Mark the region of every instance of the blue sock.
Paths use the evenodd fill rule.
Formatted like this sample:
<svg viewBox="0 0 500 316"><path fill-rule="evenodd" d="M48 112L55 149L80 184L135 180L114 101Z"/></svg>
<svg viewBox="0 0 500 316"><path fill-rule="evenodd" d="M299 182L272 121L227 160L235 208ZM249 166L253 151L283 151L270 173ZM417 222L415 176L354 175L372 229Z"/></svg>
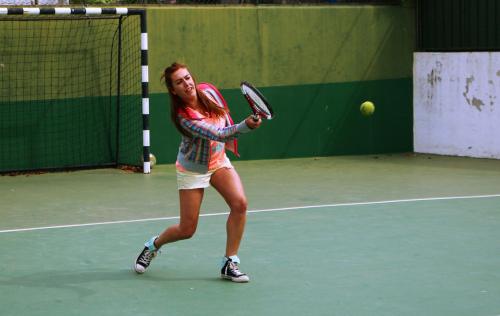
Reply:
<svg viewBox="0 0 500 316"><path fill-rule="evenodd" d="M151 238L145 243L145 246L151 251L156 251L158 250L154 244L154 242L158 237L159 236L155 236Z"/></svg>
<svg viewBox="0 0 500 316"><path fill-rule="evenodd" d="M233 255L233 256L226 257L224 256L222 257L221 268L223 267L228 259L231 259L231 261L237 264L241 263L240 262L240 260L238 256L237 255Z"/></svg>

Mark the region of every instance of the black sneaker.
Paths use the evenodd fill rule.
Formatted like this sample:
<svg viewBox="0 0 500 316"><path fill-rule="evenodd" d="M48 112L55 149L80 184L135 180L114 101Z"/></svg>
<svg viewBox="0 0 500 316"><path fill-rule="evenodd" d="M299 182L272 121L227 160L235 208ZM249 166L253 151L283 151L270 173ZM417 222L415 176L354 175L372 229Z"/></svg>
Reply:
<svg viewBox="0 0 500 316"><path fill-rule="evenodd" d="M156 247L154 243L158 236L154 236L148 240L145 244L145 247L141 253L136 260L134 265L134 269L137 273L141 274L144 273L150 264L153 258L156 257L157 253L158 253L159 249L156 249Z"/></svg>
<svg viewBox="0 0 500 316"><path fill-rule="evenodd" d="M140 274L144 273L150 264L153 258L157 256L157 251L152 251L147 247L146 246L138 257L135 262L134 268L135 272L139 273Z"/></svg>
<svg viewBox="0 0 500 316"><path fill-rule="evenodd" d="M227 260L221 270L221 278L231 280L231 281L240 283L249 282L249 277L245 274L240 271L238 265L229 258L227 258Z"/></svg>

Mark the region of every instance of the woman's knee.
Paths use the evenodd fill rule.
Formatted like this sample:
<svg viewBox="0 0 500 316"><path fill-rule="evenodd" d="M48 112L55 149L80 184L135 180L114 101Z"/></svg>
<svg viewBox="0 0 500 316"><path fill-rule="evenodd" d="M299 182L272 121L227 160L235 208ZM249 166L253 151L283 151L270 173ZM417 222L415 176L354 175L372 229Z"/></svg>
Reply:
<svg viewBox="0 0 500 316"><path fill-rule="evenodd" d="M182 239L188 239L192 238L196 231L196 225L185 225L179 227L179 238Z"/></svg>
<svg viewBox="0 0 500 316"><path fill-rule="evenodd" d="M248 204L246 197L243 196L236 199L230 203L230 207L232 213L233 212L240 214L245 214L247 210Z"/></svg>

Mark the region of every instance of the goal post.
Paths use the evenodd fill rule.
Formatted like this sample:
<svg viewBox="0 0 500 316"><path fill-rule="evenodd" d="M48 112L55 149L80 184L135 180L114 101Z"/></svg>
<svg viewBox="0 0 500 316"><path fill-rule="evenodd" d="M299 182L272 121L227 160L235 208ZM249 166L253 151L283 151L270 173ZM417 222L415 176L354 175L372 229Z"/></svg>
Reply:
<svg viewBox="0 0 500 316"><path fill-rule="evenodd" d="M146 10L138 8L69 8L65 7L55 8L0 8L0 121L0 172L25 171L56 169L88 168L125 165L142 167L144 173L151 173L150 159L148 45Z"/></svg>

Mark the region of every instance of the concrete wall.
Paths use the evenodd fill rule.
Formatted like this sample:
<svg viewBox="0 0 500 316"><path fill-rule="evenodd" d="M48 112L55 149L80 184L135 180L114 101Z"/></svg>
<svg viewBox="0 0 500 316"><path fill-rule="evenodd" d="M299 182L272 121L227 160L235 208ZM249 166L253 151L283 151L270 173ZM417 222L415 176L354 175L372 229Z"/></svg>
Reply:
<svg viewBox="0 0 500 316"><path fill-rule="evenodd" d="M416 152L500 159L500 52L477 52L475 53L416 53L414 69L414 146Z"/></svg>
<svg viewBox="0 0 500 316"><path fill-rule="evenodd" d="M241 137L240 150L243 159L253 159L412 151L412 59L414 36L413 8L406 6L375 6L337 5L333 6L264 6L170 7L148 8L148 22L150 53L151 123L151 149L161 163L171 163L175 159L179 138L168 118L168 97L159 79L163 69L173 61L180 61L188 64L198 80L213 82L227 99L236 122L249 114L244 100L238 92L238 84L244 79L261 88L276 110L276 119L255 132ZM376 114L370 118L361 117L358 106L365 100L372 100L377 106Z"/></svg>

